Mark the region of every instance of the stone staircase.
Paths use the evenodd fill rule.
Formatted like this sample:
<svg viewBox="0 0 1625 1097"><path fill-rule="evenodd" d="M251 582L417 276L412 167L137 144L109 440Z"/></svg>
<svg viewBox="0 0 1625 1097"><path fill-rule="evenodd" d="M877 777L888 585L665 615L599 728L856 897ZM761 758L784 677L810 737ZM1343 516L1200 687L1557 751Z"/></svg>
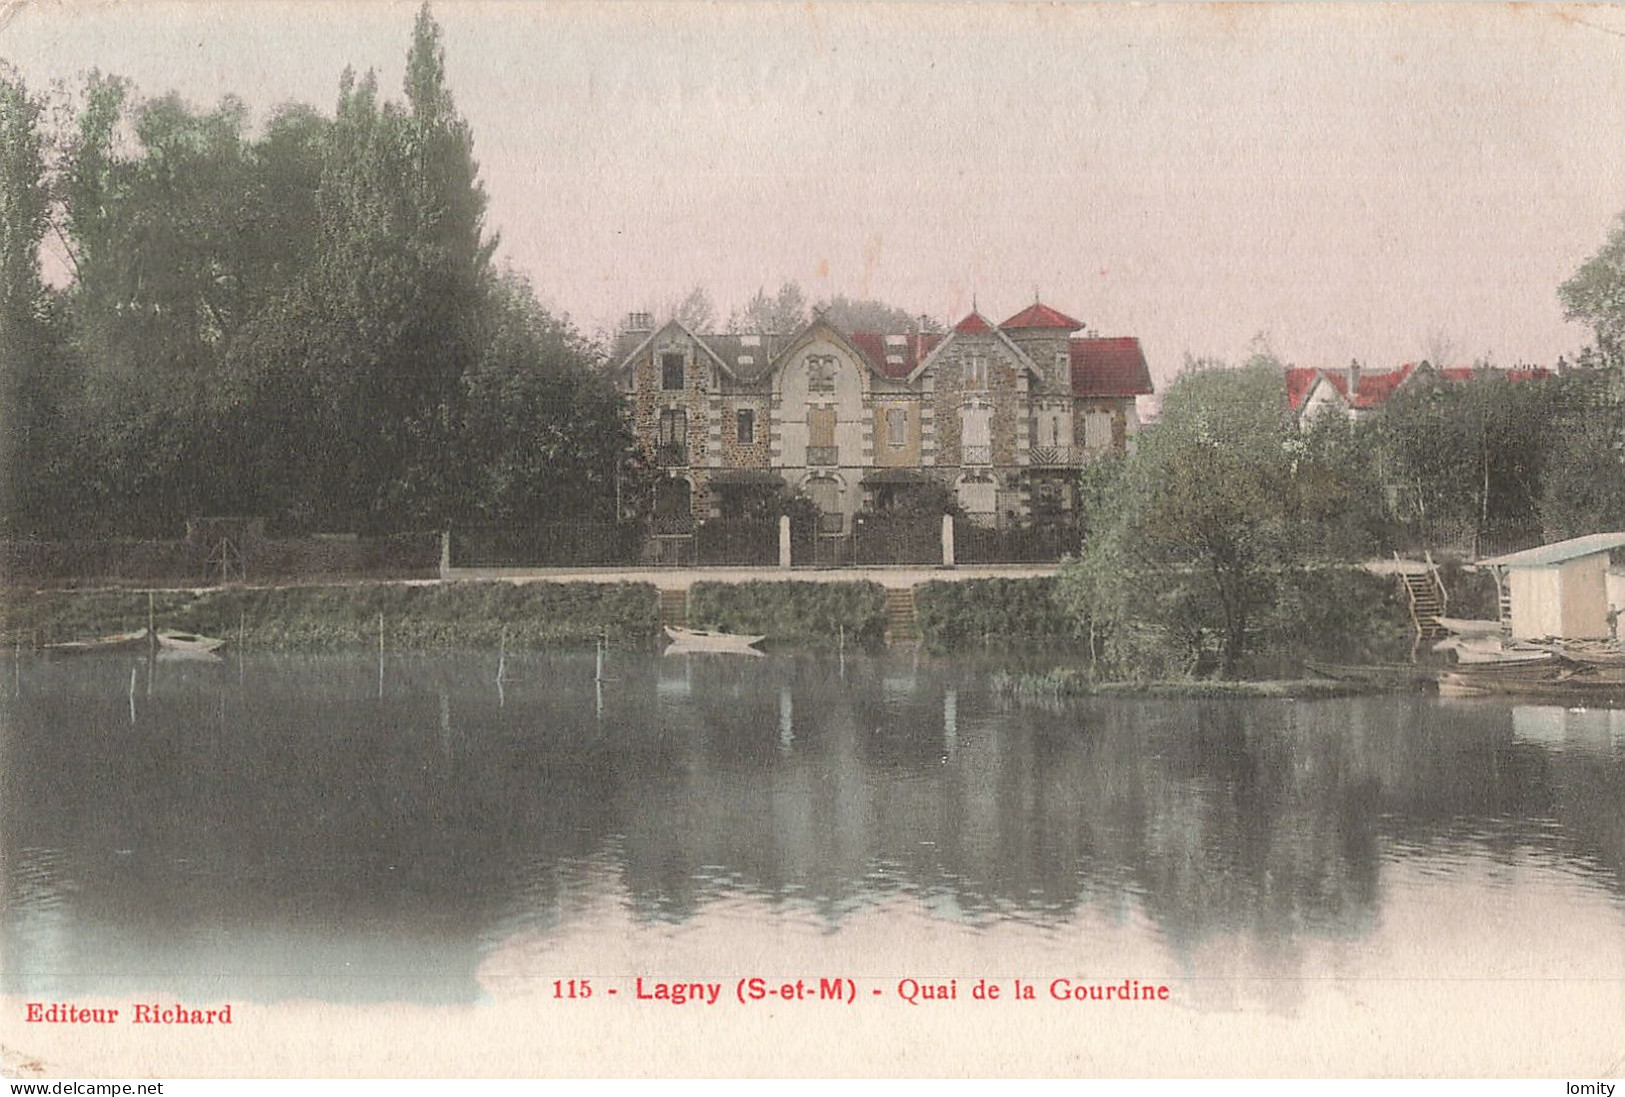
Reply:
<svg viewBox="0 0 1625 1097"><path fill-rule="evenodd" d="M688 591L679 589L675 590L662 589L659 594L659 604L660 622L662 626L686 627L687 623L686 611Z"/></svg>
<svg viewBox="0 0 1625 1097"><path fill-rule="evenodd" d="M905 589L887 589L885 593L884 612L886 638L887 642L920 639L916 621L913 588Z"/></svg>

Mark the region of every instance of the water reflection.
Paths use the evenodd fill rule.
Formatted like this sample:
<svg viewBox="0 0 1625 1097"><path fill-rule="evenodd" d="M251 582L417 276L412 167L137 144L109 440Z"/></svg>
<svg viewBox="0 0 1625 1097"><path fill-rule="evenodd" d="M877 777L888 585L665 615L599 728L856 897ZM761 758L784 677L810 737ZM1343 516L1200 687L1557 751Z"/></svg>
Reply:
<svg viewBox="0 0 1625 1097"><path fill-rule="evenodd" d="M461 658L240 658L227 664L152 665L149 691L138 691L125 661L22 662L4 707L5 989L51 995L165 986L179 993L466 1001L479 997L478 963L511 936L591 924L612 904L647 926L705 924L743 904L838 936L856 913L898 909L899 933L944 920L994 938L1012 925L1066 933L1093 922L1128 928L1193 971L1210 962L1211 942L1244 939L1270 969L1294 970L1306 946L1376 935L1396 866L1444 890L1467 863L1536 870L1560 922L1563 902L1604 900L1625 930L1625 740L1621 716L1388 696L1314 703L1096 699L1058 711L1009 708L988 695L980 666L918 657L745 660L505 653Z"/></svg>

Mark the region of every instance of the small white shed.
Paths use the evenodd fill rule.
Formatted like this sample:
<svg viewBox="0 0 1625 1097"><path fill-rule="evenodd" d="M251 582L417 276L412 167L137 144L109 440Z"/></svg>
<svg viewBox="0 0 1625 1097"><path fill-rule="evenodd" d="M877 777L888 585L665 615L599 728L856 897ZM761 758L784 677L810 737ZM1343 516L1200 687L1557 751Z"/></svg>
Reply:
<svg viewBox="0 0 1625 1097"><path fill-rule="evenodd" d="M1590 535L1480 561L1495 568L1502 595L1502 624L1505 629L1510 615L1510 635L1512 640L1569 639L1610 639L1625 594L1617 578L1609 578L1610 553L1625 547L1625 532Z"/></svg>

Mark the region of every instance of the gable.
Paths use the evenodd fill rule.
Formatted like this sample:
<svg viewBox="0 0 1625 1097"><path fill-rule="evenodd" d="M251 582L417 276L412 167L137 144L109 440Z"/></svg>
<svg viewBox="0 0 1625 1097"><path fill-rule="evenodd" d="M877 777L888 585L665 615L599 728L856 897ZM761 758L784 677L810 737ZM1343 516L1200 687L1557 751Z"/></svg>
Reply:
<svg viewBox="0 0 1625 1097"><path fill-rule="evenodd" d="M674 318L652 332L620 361L610 372L612 376L619 376L629 370L645 355L661 347L668 346L674 339L679 337L694 346L699 354L713 362L726 374L737 379L735 372L705 340Z"/></svg>
<svg viewBox="0 0 1625 1097"><path fill-rule="evenodd" d="M1042 381L1043 373L1026 353L999 329L989 328L984 332L969 328L963 322L946 336L939 336L939 342L920 362L916 368L906 379L911 383L917 381L927 369L935 365L938 358L950 354L952 347L967 340L986 341L1003 347L1017 369L1026 371L1030 377Z"/></svg>

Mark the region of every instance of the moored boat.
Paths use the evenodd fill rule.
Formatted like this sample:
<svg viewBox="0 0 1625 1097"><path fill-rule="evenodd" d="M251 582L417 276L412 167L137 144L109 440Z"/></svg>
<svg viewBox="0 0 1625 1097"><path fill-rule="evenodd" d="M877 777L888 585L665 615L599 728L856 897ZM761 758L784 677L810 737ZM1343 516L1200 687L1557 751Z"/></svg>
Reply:
<svg viewBox="0 0 1625 1097"><path fill-rule="evenodd" d="M1546 678L1507 678L1488 675L1465 675L1447 671L1439 677L1438 688L1441 697L1472 698L1497 697L1547 701L1575 705L1625 705L1625 682L1617 682L1582 673Z"/></svg>
<svg viewBox="0 0 1625 1097"><path fill-rule="evenodd" d="M224 645L225 640L173 629L162 629L157 632L159 649L203 653L211 653Z"/></svg>
<svg viewBox="0 0 1625 1097"><path fill-rule="evenodd" d="M105 653L137 649L148 643L148 630L142 629L81 640L57 642L43 645L41 649L49 655L62 656Z"/></svg>
<svg viewBox="0 0 1625 1097"><path fill-rule="evenodd" d="M758 655L764 654L754 647L765 639L765 635L746 635L707 630L694 630L667 625L664 631L673 643L665 650L667 654L681 654L707 652Z"/></svg>

